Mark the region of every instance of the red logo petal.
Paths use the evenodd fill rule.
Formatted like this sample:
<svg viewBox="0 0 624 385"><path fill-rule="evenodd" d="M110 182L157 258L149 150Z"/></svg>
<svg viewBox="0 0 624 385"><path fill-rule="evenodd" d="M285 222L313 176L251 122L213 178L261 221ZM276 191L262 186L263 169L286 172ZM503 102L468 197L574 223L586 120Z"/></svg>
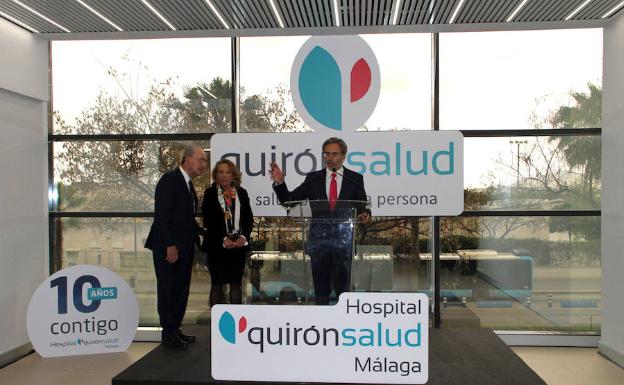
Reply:
<svg viewBox="0 0 624 385"><path fill-rule="evenodd" d="M245 317L244 316L239 319L238 332L240 333L244 331L246 329L247 325L247 321Z"/></svg>
<svg viewBox="0 0 624 385"><path fill-rule="evenodd" d="M357 101L363 97L368 91L370 87L371 83L371 71L369 66L367 62L361 57L353 66L351 72L351 91L350 96L351 102Z"/></svg>

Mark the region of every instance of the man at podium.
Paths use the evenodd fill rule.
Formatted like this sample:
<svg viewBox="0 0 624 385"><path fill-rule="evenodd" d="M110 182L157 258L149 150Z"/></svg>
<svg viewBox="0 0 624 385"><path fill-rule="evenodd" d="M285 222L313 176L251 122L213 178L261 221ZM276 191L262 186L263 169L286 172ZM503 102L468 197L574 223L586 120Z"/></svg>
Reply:
<svg viewBox="0 0 624 385"><path fill-rule="evenodd" d="M312 200L326 200L328 205L327 212L337 212L341 206L340 201L356 201L365 202L367 198L362 175L342 166L347 153L347 144L340 138L333 137L326 140L322 146L322 152L325 168L320 170L308 173L304 181L292 191L288 190L283 172L276 163L272 162L270 166L273 182L273 188L281 204L293 201ZM332 287L338 297L342 292L349 291L350 280L352 248L353 242L352 238L353 230L345 228L343 221L337 220L333 223L329 220L322 223L313 221L309 231L308 244L308 251L311 257L311 265L315 291L316 305L328 305ZM368 223L370 219L370 211L363 205L357 208L357 218L360 223Z"/></svg>

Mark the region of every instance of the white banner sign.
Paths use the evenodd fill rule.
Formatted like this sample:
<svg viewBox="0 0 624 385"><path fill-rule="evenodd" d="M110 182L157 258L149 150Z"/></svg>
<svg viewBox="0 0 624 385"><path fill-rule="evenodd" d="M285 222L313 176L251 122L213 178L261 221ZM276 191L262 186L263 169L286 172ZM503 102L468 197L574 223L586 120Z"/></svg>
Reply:
<svg viewBox="0 0 624 385"><path fill-rule="evenodd" d="M215 305L211 311L211 364L213 379L220 380L368 383L396 383L425 384L428 379L428 299L426 295L415 293L343 293L335 306L233 305Z"/></svg>
<svg viewBox="0 0 624 385"><path fill-rule="evenodd" d="M125 351L134 338L139 320L139 309L135 295L127 283L115 273L103 267L87 265L78 265L61 270L53 274L40 285L33 295L29 304L27 314L27 332L35 349L42 357L49 357Z"/></svg>
<svg viewBox="0 0 624 385"><path fill-rule="evenodd" d="M348 152L343 166L364 175L364 186L369 197L370 207L374 216L427 216L434 215L455 216L463 212L463 136L458 131L405 131L401 132L343 132L338 135L347 142ZM228 158L237 164L243 175L242 185L249 191L254 214L260 216L282 216L287 213L279 204L272 188L269 163L274 160L285 173L288 189L293 190L305 179L305 173L323 168L322 144L330 135L326 133L240 133L236 134L215 134L211 140L211 160L213 164L221 158Z"/></svg>

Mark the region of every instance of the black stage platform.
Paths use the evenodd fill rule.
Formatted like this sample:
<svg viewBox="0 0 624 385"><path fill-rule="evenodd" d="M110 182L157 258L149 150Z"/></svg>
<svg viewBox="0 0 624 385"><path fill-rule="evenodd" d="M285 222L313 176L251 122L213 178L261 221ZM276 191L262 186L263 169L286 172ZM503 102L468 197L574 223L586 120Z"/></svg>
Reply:
<svg viewBox="0 0 624 385"><path fill-rule="evenodd" d="M545 385L544 381L534 372L503 342L489 329L430 329L429 380L426 384L463 385ZM170 351L158 347L112 379L112 385L146 385L150 384L167 385L233 383L213 380L210 374L210 326L185 327L186 332L197 335L199 341L189 346L189 351ZM259 384L259 382L240 382L235 384ZM244 371L245 363L236 363Z"/></svg>

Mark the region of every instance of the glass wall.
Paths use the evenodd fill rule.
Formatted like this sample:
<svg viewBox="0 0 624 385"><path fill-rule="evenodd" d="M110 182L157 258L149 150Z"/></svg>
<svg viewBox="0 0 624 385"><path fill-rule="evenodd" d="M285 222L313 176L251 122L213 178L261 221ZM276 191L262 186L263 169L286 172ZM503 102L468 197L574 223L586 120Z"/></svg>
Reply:
<svg viewBox="0 0 624 385"><path fill-rule="evenodd" d="M595 105L587 106L593 120L577 120L573 126L552 115L561 107L574 107L576 100L574 93L584 93L598 98L590 92L595 85L601 91L602 77L602 29L577 29L573 30L455 33L440 34L440 130L540 129L549 128L581 128L598 127L595 120L600 118L600 109Z"/></svg>
<svg viewBox="0 0 624 385"><path fill-rule="evenodd" d="M212 38L208 39L164 39L142 40L86 41L52 41L52 94L54 115L53 134L158 134L223 132L231 130L231 79L230 38Z"/></svg>
<svg viewBox="0 0 624 385"><path fill-rule="evenodd" d="M151 252L143 247L152 222L154 189L161 173L178 165L181 148L193 141L209 151L211 132L231 132L231 38L213 38L209 39L178 39L52 42L53 134L55 138L50 147L53 168L51 178L52 203L51 228L51 265L53 270L81 263L101 265L109 268L121 275L135 291L140 304L140 324L157 325L155 278ZM195 323L208 319L207 302L210 280L199 253L195 263L186 322ZM208 173L194 181L200 200L210 181Z"/></svg>
<svg viewBox="0 0 624 385"><path fill-rule="evenodd" d="M362 35L363 39L369 44L375 53L382 72L380 95L374 112L362 129L370 131L391 130L431 130L431 34L393 34L391 35ZM290 71L292 63L299 49L308 37L303 35L294 37L270 37L242 38L240 46L240 84L241 132L294 132L309 131L294 108L290 92Z"/></svg>
<svg viewBox="0 0 624 385"><path fill-rule="evenodd" d="M180 153L191 141L170 140L95 140L79 141L65 140L52 143L55 163L54 174L54 184L58 194L57 210L61 211L76 212L148 212L153 210L153 201L156 184L162 173L177 166ZM204 190L210 182L210 175L206 173L194 181L200 200ZM197 140L192 142L209 149L209 140Z"/></svg>
<svg viewBox="0 0 624 385"><path fill-rule="evenodd" d="M299 49L308 37L304 36L292 36L288 37L249 37L240 39L240 82L239 86L240 98L240 132L305 132L310 130L303 122L295 109L290 92L290 68Z"/></svg>
<svg viewBox="0 0 624 385"><path fill-rule="evenodd" d="M462 130L465 136L465 212L460 218L442 218L440 226L442 320L452 324L513 330L600 331L600 243L601 150L600 139L602 88L602 31L596 29L507 32L453 33L440 34L440 128L444 130Z"/></svg>
<svg viewBox="0 0 624 385"><path fill-rule="evenodd" d="M488 216L482 217L445 218L441 222L441 290L443 319L447 317L455 324L479 326L500 330L598 331L600 327L601 272L600 263L600 218L591 216Z"/></svg>
<svg viewBox="0 0 624 385"><path fill-rule="evenodd" d="M431 218L377 217L361 228L352 280L358 290L422 292L432 296L432 270L439 252L443 324L517 330L597 331L600 326L600 137L602 32L591 30L455 33L439 34L439 57L433 57L432 34L363 35L377 56L381 72L381 90L377 108L361 130L461 130L465 137L465 213L456 218L441 218L439 232L434 233ZM238 119L241 132L310 132L294 109L290 94L290 64L306 36L239 38L239 58L232 57L231 38L52 42L53 124L51 131L51 265L53 270L80 263L103 265L121 274L138 294L142 325L158 324L155 308L155 279L150 251L142 247L152 221L154 187L161 173L176 166L181 147L195 141L209 152L212 133L233 131L232 118ZM300 224L287 218L257 217L244 282L244 302L257 304L308 303L311 286L308 257L303 255ZM202 253L196 255L186 323L207 323L210 280ZM232 117L232 85L239 88L239 117ZM439 95L433 95L432 67L439 61ZM207 173L194 182L200 197L211 181ZM439 128L434 125L432 100L439 100ZM232 63L239 62L239 79L231 79Z"/></svg>

